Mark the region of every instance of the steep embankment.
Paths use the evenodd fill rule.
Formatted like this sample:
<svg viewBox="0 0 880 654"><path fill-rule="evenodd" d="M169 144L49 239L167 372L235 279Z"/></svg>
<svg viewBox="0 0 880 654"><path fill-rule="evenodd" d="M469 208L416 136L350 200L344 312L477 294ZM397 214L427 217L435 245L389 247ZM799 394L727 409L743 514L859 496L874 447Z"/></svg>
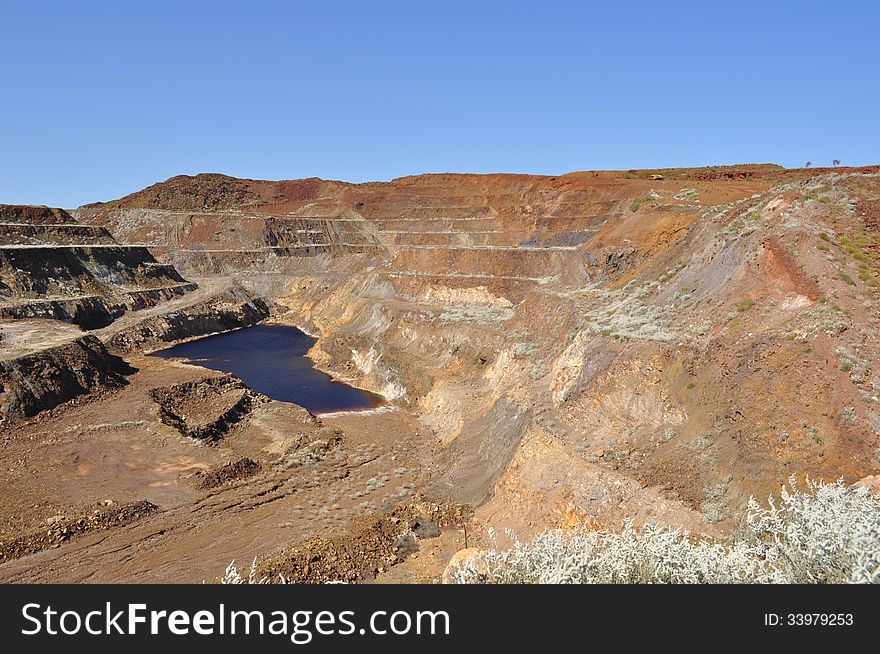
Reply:
<svg viewBox="0 0 880 654"><path fill-rule="evenodd" d="M59 342L39 344L39 328L23 330L32 323L21 323L4 338L13 341L20 335L28 341L18 345L32 350L15 356L0 357L0 425L9 418L28 417L84 394L123 387L127 382L125 377L135 370L121 359L108 353L101 341L94 336L46 334L52 328L37 322L46 335ZM4 348L15 347L13 342Z"/></svg>
<svg viewBox="0 0 880 654"><path fill-rule="evenodd" d="M207 283L203 289L184 279L172 265L158 262L144 245L118 243L104 226L77 223L71 215L60 209L0 204L0 408L5 419L26 417L86 393L121 386L130 370L104 347L106 343L116 354L158 347L176 341L253 324L269 316L266 304L228 281ZM89 337L65 322L93 332Z"/></svg>
<svg viewBox="0 0 880 654"><path fill-rule="evenodd" d="M72 216L60 209L0 205L0 318L47 318L68 321L89 329L105 326L126 312L151 306L194 289L195 285L183 279L172 265L158 263L146 248L138 245L117 243L106 229L100 226L78 224Z"/></svg>
<svg viewBox="0 0 880 654"><path fill-rule="evenodd" d="M97 333L111 351L121 354L140 351L147 352L167 347L174 343L254 325L269 317L269 308L261 298L252 295L236 284L222 284L215 288L210 285L183 300L167 302L151 310L131 314Z"/></svg>
<svg viewBox="0 0 880 654"><path fill-rule="evenodd" d="M880 379L878 371L878 238L876 220L880 184L877 168L787 171L769 165L710 169L581 173L552 177L516 175L428 175L363 186L317 180L266 182L211 175L177 178L112 203L81 208L76 215L89 224L109 224L124 243L145 242L188 275L230 275L276 300L280 316L321 336L312 356L325 368L380 393L413 411L433 435L444 461L432 491L456 500L484 503L477 519L526 531L578 515L609 523L629 514L707 529L714 522L723 526L750 494L767 495L791 474L854 480L880 470Z"/></svg>

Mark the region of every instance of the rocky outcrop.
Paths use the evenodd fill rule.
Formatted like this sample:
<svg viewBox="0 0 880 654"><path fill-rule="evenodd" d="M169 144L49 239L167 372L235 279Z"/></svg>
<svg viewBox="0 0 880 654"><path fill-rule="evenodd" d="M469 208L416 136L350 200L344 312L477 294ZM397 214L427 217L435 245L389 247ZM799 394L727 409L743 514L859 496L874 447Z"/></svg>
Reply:
<svg viewBox="0 0 880 654"><path fill-rule="evenodd" d="M96 296L86 296L78 298L31 300L13 302L0 307L0 318L17 320L30 319L51 319L72 323L86 330L97 329L110 324L125 311L122 305L110 305L103 298Z"/></svg>
<svg viewBox="0 0 880 654"><path fill-rule="evenodd" d="M425 175L376 184L241 181L233 187L248 194L247 201L194 203L206 186L221 192L231 181L212 177L177 178L162 193L187 196L183 204L141 196L82 209L77 216L92 225L111 225L122 242L152 242L160 258L193 272L232 275L273 300L279 315L319 336L310 355L323 370L379 393L413 412L441 443L447 464L435 487L458 501L485 502L523 451L526 436L538 426L588 465L624 475L640 498L649 487L717 523L753 495L767 495L795 470L815 477L857 479L877 471L876 413L878 345L876 295L880 274L873 207L879 169L785 170L770 165L651 171L582 172L554 177L521 175ZM581 495L573 477L561 494Z"/></svg>
<svg viewBox="0 0 880 654"><path fill-rule="evenodd" d="M109 500L100 507L87 514L69 518L60 515L50 519L47 528L34 533L28 534L0 543L0 563L52 548L56 548L85 533L96 531L103 531L128 524L145 516L157 512L159 507L146 500L120 505Z"/></svg>
<svg viewBox="0 0 880 654"><path fill-rule="evenodd" d="M0 319L46 318L72 322L86 329L94 329L106 326L125 313L152 306L195 289L196 285L184 280L172 265L159 263L144 246L118 244L102 225L81 225L64 210L39 207L0 205Z"/></svg>
<svg viewBox="0 0 880 654"><path fill-rule="evenodd" d="M0 204L0 223L5 223L27 225L53 225L76 223L69 213L62 209L43 206L21 205Z"/></svg>
<svg viewBox="0 0 880 654"><path fill-rule="evenodd" d="M454 529L465 523L470 513L468 507L449 504L439 504L417 499L397 506L387 513L362 519L348 530L336 532L324 537L316 538L262 562L259 568L260 575L273 582L283 579L288 583L318 583L337 582L356 583L371 580L391 567L400 563L419 550L421 540L438 536L441 529Z"/></svg>
<svg viewBox="0 0 880 654"><path fill-rule="evenodd" d="M153 389L149 393L158 406L162 422L174 428L184 436L205 442L214 442L219 440L245 418L258 403L268 399L252 391L240 380L230 375L224 375Z"/></svg>
<svg viewBox="0 0 880 654"><path fill-rule="evenodd" d="M485 551L479 548L469 547L458 551L453 555L443 572L439 583L446 584L456 584L462 571L467 568L471 568L479 573L483 573L487 570L487 565L485 561Z"/></svg>
<svg viewBox="0 0 880 654"><path fill-rule="evenodd" d="M93 336L84 336L79 339L20 357L0 361L0 415L6 418L28 417L84 394L101 390L119 388L127 383L126 376L135 371L121 359L108 353L102 342Z"/></svg>
<svg viewBox="0 0 880 654"><path fill-rule="evenodd" d="M217 466L205 471L197 471L193 476L191 482L194 487L201 490L209 490L230 482L237 481L251 477L259 473L262 469L262 464L247 457L244 457L236 461Z"/></svg>
<svg viewBox="0 0 880 654"><path fill-rule="evenodd" d="M264 300L253 297L241 286L233 286L202 301L177 309L171 310L125 325L113 326L102 332L101 336L110 350L119 353L141 350L149 351L160 349L176 342L254 325L268 318L270 311Z"/></svg>

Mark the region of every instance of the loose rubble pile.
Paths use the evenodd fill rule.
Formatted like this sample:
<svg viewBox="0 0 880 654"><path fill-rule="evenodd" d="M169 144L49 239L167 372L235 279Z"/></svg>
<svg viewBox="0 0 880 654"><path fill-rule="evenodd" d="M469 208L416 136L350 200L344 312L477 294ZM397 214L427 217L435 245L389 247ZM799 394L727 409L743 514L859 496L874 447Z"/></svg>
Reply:
<svg viewBox="0 0 880 654"><path fill-rule="evenodd" d="M240 380L230 375L215 377L208 377L199 380L151 390L151 396L159 407L162 422L178 430L183 435L203 442L214 442L219 440L245 418L256 405L269 399L252 391Z"/></svg>
<svg viewBox="0 0 880 654"><path fill-rule="evenodd" d="M442 529L461 525L469 518L470 510L462 505L439 504L421 500L415 500L398 506L386 514L362 519L360 523L350 529L311 540L301 546L262 562L258 567L258 576L273 582L282 580L291 583L361 582L373 579L390 567L399 563L418 550L420 540L437 537Z"/></svg>
<svg viewBox="0 0 880 654"><path fill-rule="evenodd" d="M56 516L50 519L46 530L22 536L7 542L0 542L0 563L40 551L59 546L79 535L89 532L103 530L127 524L144 516L158 511L159 507L145 500L129 504L117 505L109 500L91 512L70 518Z"/></svg>
<svg viewBox="0 0 880 654"><path fill-rule="evenodd" d="M246 457L240 459L206 471L198 471L194 474L193 481L193 485L197 488L205 490L209 490L228 482L245 479L259 473L262 469L261 464Z"/></svg>

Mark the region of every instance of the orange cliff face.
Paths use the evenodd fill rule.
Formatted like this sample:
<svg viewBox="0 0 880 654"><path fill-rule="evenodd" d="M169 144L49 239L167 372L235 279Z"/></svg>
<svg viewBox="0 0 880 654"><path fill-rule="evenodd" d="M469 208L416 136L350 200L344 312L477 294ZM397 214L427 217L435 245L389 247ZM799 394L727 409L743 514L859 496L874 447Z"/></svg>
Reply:
<svg viewBox="0 0 880 654"><path fill-rule="evenodd" d="M276 301L276 315L321 335L313 356L327 369L383 394L414 413L438 442L449 463L433 489L456 499L479 502L531 480L519 496L525 512L555 511L527 498L544 492L595 515L626 513L611 498L590 510L583 479L612 474L632 486L633 503L646 492L693 512L695 522L722 523L752 494L767 495L791 474L855 480L878 469L880 380L877 375L877 232L860 209L876 201L878 167L794 170L764 165L649 171L581 172L558 176L436 174L356 185L315 179L275 182L235 179L218 175L176 178L114 202L79 209L81 220L109 225L120 240L144 243L192 277L232 275ZM517 458L548 436L571 462L571 485L551 488L559 473L552 457L534 457L526 476Z"/></svg>
<svg viewBox="0 0 880 654"><path fill-rule="evenodd" d="M750 495L763 500L791 476L855 481L880 474L880 235L877 218L880 167L791 170L763 165L644 171L587 171L558 176L438 174L361 185L315 179L270 182L209 175L177 177L116 201L70 211L0 206L0 293L6 313L0 324L0 427L4 436L2 488L29 490L0 497L1 580L198 581L221 573L230 560L263 559L264 568L307 580L360 578L366 558L345 568L302 568L300 562L348 543L368 559L382 557L395 580L437 579L468 524L469 545L483 546L486 528L512 528L523 540L548 527L652 522L720 537L731 533ZM318 340L307 354L317 368L386 398L379 411L314 416L290 403L253 396L237 382L201 367L145 354L175 343L268 320L300 327ZM84 510L112 497L102 514L115 524L94 548L87 537L54 549L53 533L80 522ZM410 523L441 532L417 557L394 549ZM218 446L202 447L189 436L207 425ZM200 427L195 432L166 417L169 408Z"/></svg>

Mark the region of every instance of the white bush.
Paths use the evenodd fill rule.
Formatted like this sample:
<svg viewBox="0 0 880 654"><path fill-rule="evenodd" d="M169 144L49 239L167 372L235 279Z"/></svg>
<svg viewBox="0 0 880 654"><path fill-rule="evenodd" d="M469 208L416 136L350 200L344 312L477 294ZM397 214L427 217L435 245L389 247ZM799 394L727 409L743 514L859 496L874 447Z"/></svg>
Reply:
<svg viewBox="0 0 880 654"><path fill-rule="evenodd" d="M778 509L771 498L768 508L762 508L751 498L746 525L746 537L756 548L758 553L774 566L790 583L880 583L880 503L876 497L870 497L866 488L847 488L842 483L828 484L808 482L810 493L801 493L792 485L792 491L783 488L781 505Z"/></svg>
<svg viewBox="0 0 880 654"><path fill-rule="evenodd" d="M581 531L568 536L560 530L544 532L528 545L514 539L513 549L502 551L494 549L465 564L453 577L462 583L880 583L880 503L863 488L848 488L840 482L829 484L808 482L808 493L801 493L791 481L791 491L784 489L779 507L771 499L766 509L751 499L742 531L727 544L691 537L687 532L648 525L637 532L629 522L621 532Z"/></svg>
<svg viewBox="0 0 880 654"><path fill-rule="evenodd" d="M220 580L220 584L230 584L234 585L243 584L257 585L271 583L267 577L258 575L256 558L255 557L247 571L247 576L244 576L235 565L235 560L231 561ZM285 583L285 579L280 576L279 583Z"/></svg>
<svg viewBox="0 0 880 654"><path fill-rule="evenodd" d="M256 559L254 559L250 567L246 569L246 577L235 565L235 560L231 561L220 580L220 584L245 585L264 585L272 583L271 578L257 574L257 568ZM289 583L287 578L283 575L279 574L275 583L286 585ZM326 584L344 584L347 582L339 581L327 581Z"/></svg>

